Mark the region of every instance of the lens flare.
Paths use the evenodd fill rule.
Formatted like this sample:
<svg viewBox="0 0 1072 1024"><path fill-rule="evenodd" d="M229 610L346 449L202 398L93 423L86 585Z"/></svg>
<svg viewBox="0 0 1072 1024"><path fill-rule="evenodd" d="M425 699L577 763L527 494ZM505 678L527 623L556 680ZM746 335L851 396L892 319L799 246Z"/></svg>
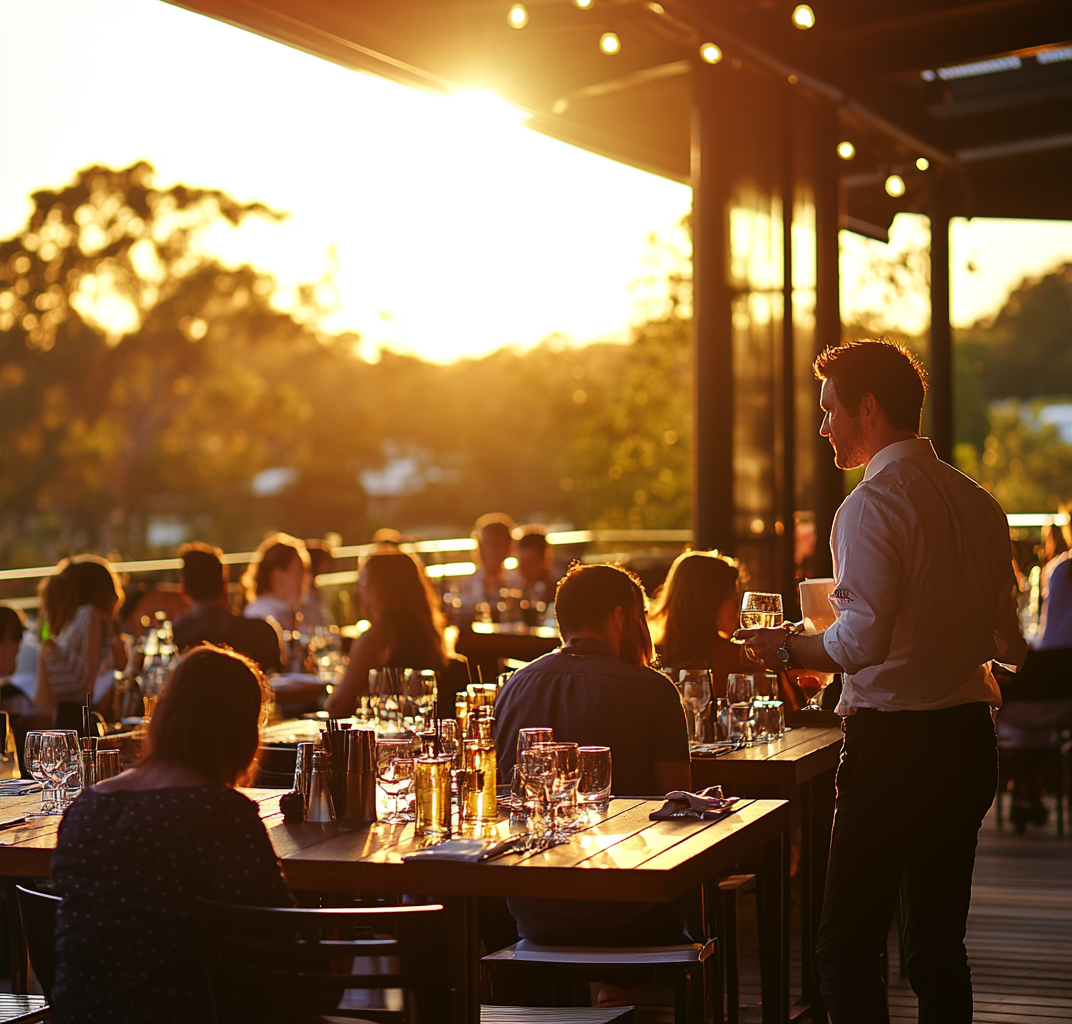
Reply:
<svg viewBox="0 0 1072 1024"><path fill-rule="evenodd" d="M812 28L815 24L815 15L813 9L808 5L802 4L795 7L792 14L792 19L793 23L798 29L805 30Z"/></svg>
<svg viewBox="0 0 1072 1024"><path fill-rule="evenodd" d="M520 29L526 26L528 22L528 12L523 4L518 3L511 6L508 13L507 19L510 26L516 29Z"/></svg>
<svg viewBox="0 0 1072 1024"><path fill-rule="evenodd" d="M922 156L916 159L915 164L916 168L921 171L925 171L929 169L930 164L928 159Z"/></svg>
<svg viewBox="0 0 1072 1024"><path fill-rule="evenodd" d="M903 196L906 190L904 180L898 175L894 174L887 177L885 184L885 190L889 196L896 198Z"/></svg>
<svg viewBox="0 0 1072 1024"><path fill-rule="evenodd" d="M700 48L700 54L702 59L706 62L712 64L716 64L721 61L723 55L721 50L716 44L708 42L703 44Z"/></svg>

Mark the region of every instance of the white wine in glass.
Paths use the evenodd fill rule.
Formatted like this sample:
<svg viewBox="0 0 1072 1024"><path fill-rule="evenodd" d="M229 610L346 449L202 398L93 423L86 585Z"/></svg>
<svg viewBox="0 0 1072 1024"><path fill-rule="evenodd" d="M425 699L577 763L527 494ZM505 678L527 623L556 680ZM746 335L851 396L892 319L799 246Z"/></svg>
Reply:
<svg viewBox="0 0 1072 1024"><path fill-rule="evenodd" d="M783 621L783 608L781 595L776 593L747 592L743 595L740 618L741 627L745 629L775 628L781 625Z"/></svg>

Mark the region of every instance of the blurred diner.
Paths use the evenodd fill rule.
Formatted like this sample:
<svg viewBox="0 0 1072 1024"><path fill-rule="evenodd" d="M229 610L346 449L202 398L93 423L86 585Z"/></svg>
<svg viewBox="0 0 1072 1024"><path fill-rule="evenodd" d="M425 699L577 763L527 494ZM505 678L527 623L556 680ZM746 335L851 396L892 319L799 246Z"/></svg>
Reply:
<svg viewBox="0 0 1072 1024"><path fill-rule="evenodd" d="M190 542L179 548L177 555L183 562L181 573L181 591L192 603L191 610L180 616L173 623L174 642L180 651L205 643L227 646L253 659L266 672L283 672L286 661L280 629L271 621L234 615L230 609L227 591L227 570L221 560L221 549L199 542Z"/></svg>
<svg viewBox="0 0 1072 1024"><path fill-rule="evenodd" d="M1039 649L1050 649L1072 647L1072 562L1070 558L1069 542L1072 531L1068 525L1063 527L1052 525L1043 528L1043 556L1045 562L1041 575L1041 611L1035 646Z"/></svg>
<svg viewBox="0 0 1072 1024"><path fill-rule="evenodd" d="M477 570L462 581L459 595L462 605L459 617L463 622L470 623L475 620L505 621L511 611L502 592L519 589L519 580L515 569L507 569L504 563L512 555L514 521L504 513L488 513L478 518L474 527L473 536L477 543Z"/></svg>
<svg viewBox="0 0 1072 1024"><path fill-rule="evenodd" d="M37 638L33 630L28 629L22 611L7 605L0 605L0 709L17 714L29 711L36 693L39 649Z"/></svg>
<svg viewBox="0 0 1072 1024"><path fill-rule="evenodd" d="M309 557L308 585L300 604L302 627L307 630L323 629L333 624L335 620L316 581L318 575L332 572L334 563L331 547L326 540L313 539L306 540L305 544Z"/></svg>
<svg viewBox="0 0 1072 1024"><path fill-rule="evenodd" d="M520 584L523 619L530 625L542 624L546 618L553 616L554 596L559 577L552 567L552 555L545 528L537 523L522 528L516 547L518 564L517 575Z"/></svg>
<svg viewBox="0 0 1072 1024"><path fill-rule="evenodd" d="M739 596L740 570L738 562L715 551L687 551L674 559L665 582L658 593L649 616L652 639L665 669L711 668L714 696L725 697L727 676L732 673L753 672L755 667L746 659L742 647L728 639L739 625Z"/></svg>
<svg viewBox="0 0 1072 1024"><path fill-rule="evenodd" d="M265 539L258 548L241 580L247 602L242 614L247 618L274 619L282 630L294 630L297 626L310 560L305 544L300 540L284 533L275 533Z"/></svg>
<svg viewBox="0 0 1072 1024"><path fill-rule="evenodd" d="M443 634L444 624L438 597L428 581L421 565L415 557L401 552L386 552L368 555L360 569L357 587L359 600L367 613L369 626L352 644L346 674L327 699L325 708L334 718L352 715L368 693L369 671L385 667L443 670L446 664Z"/></svg>
<svg viewBox="0 0 1072 1024"><path fill-rule="evenodd" d="M87 693L92 693L93 703L99 703L107 696L115 681L115 670L122 670L126 664L126 650L115 629L114 616L123 599L123 590L109 562L95 555L82 555L59 562L56 574L44 580L40 592L41 651L38 663L39 673L35 702L40 709L55 709L57 726L77 726L81 720L81 708Z"/></svg>
<svg viewBox="0 0 1072 1024"><path fill-rule="evenodd" d="M55 893L62 898L56 921L56 966L51 1015L58 1024L150 1020L157 1024L180 1024L213 1018L204 984L197 933L196 900L201 897L245 905L287 906L292 904L256 804L233 788L247 782L256 752L266 681L250 658L206 645L181 657L150 721L148 753L138 766L82 792L63 817L51 866Z"/></svg>
<svg viewBox="0 0 1072 1024"><path fill-rule="evenodd" d="M685 716L678 694L667 678L649 667L652 651L645 615L646 597L638 578L619 566L574 564L557 587L556 612L564 646L516 671L506 683L497 699L494 726L500 782L509 781L515 764L519 729L552 728L555 741L611 748L613 792L616 796L661 794L691 788L689 744ZM510 899L508 903L522 937L541 944L607 946L677 944L685 941L681 921L663 905L552 900Z"/></svg>

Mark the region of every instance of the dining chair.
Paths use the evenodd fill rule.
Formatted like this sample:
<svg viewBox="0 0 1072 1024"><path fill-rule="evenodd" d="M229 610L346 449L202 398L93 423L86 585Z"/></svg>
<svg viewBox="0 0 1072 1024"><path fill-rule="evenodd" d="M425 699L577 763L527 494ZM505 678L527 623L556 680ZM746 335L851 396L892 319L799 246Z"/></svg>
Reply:
<svg viewBox="0 0 1072 1024"><path fill-rule="evenodd" d="M50 1020L51 991L55 975L55 930L56 912L61 901L59 897L17 885L15 889L30 963L45 996L0 994L0 1024Z"/></svg>
<svg viewBox="0 0 1072 1024"><path fill-rule="evenodd" d="M454 1020L449 963L443 952L447 938L445 909L440 904L336 909L263 908L231 905L200 898L198 904L201 943L215 1024L283 1024L360 1024L360 1020L406 1024L463 1024ZM626 1024L634 1019L632 1007L555 1011L552 1017L542 1008L482 1006L482 1024ZM339 1009L348 990L402 989L402 1010Z"/></svg>

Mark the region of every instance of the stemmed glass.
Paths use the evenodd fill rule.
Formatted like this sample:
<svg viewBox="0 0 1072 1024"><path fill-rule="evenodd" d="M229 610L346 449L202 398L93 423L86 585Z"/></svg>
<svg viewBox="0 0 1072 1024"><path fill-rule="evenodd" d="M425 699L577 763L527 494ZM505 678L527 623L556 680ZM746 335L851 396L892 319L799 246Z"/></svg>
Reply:
<svg viewBox="0 0 1072 1024"><path fill-rule="evenodd" d="M692 712L693 720L693 743L699 745L704 743L704 714L712 699L711 673L709 669L701 670L681 670L679 677L681 699Z"/></svg>
<svg viewBox="0 0 1072 1024"><path fill-rule="evenodd" d="M412 755L412 742L408 739L379 739L376 745L377 775L382 788L393 800L393 811L382 821L392 824L402 824L411 820L409 815L400 809L400 797L412 788L414 779L414 759Z"/></svg>
<svg viewBox="0 0 1072 1024"><path fill-rule="evenodd" d="M783 620L783 606L781 594L775 593L753 592L745 592L742 599L740 618L741 627L745 629L772 628L780 626Z"/></svg>
<svg viewBox="0 0 1072 1024"><path fill-rule="evenodd" d="M24 758L28 770L34 779L42 783L42 800L38 814L44 815L63 814L67 802L60 794L61 787L65 791L71 780L77 775L79 766L77 733L73 730L41 730L28 732L25 739Z"/></svg>

